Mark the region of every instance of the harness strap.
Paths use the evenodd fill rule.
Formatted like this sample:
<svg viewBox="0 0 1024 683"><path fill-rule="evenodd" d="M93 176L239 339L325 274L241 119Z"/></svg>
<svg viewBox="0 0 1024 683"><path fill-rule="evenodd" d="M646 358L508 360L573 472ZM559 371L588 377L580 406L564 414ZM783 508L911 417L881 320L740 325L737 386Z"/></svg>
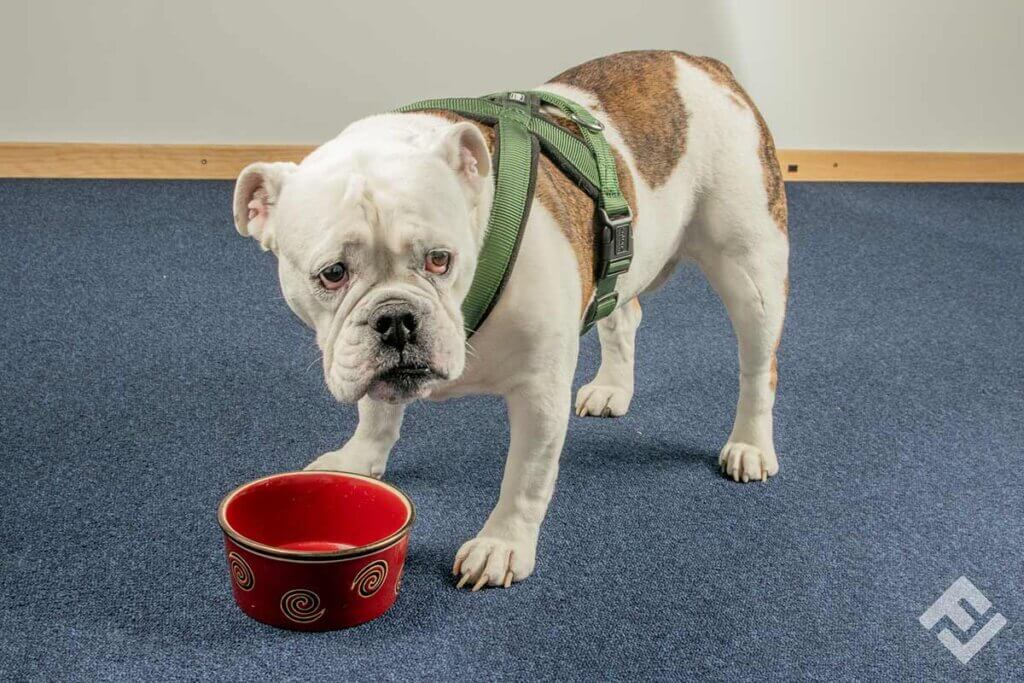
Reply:
<svg viewBox="0 0 1024 683"><path fill-rule="evenodd" d="M586 109L572 101L552 93L544 91L532 91L543 103L555 106L567 114L578 124L596 163L596 169L598 174L602 208L611 216L616 216L628 214L630 209L620 189L615 161L611 149L602 133L605 126Z"/></svg>
<svg viewBox="0 0 1024 683"><path fill-rule="evenodd" d="M545 152L551 152L562 156L560 167L571 174L587 193L596 200L600 193L601 179L592 151L584 141L572 133L542 117L531 116L526 123L527 128L540 139ZM424 100L397 108L396 112L404 113L435 109L453 112L489 125L496 125L505 106L493 100L501 98L508 102L508 95L518 94L528 97L531 93L500 93L483 98L444 98ZM523 104L529 104L528 98Z"/></svg>
<svg viewBox="0 0 1024 683"><path fill-rule="evenodd" d="M601 232L601 252L598 256L595 295L584 316L582 334L589 330L597 321L609 315L617 308L618 296L615 287L618 276L628 270L632 257L632 212L620 188L614 155L603 134L604 125L587 110L571 100L546 91L534 91L541 101L559 108L578 124L594 159L599 178L600 195L597 199L597 211Z"/></svg>
<svg viewBox="0 0 1024 683"><path fill-rule="evenodd" d="M450 111L496 127L497 147L495 151L495 193L488 226L474 279L462 307L468 337L478 329L492 309L509 275L527 220L535 184L538 146L595 201L600 243L595 272L595 296L584 315L581 334L589 330L596 321L616 310L618 299L615 289L617 276L628 270L632 255L632 213L620 189L614 156L602 133L603 124L575 102L546 91L496 93L483 98L445 98L425 100L398 108L398 113L436 109ZM578 124L582 137L539 115L541 105L555 106Z"/></svg>
<svg viewBox="0 0 1024 683"><path fill-rule="evenodd" d="M501 112L496 126L497 134L495 191L489 218L489 226L484 239L471 287L462 304L464 322L468 338L480 327L495 305L508 278L527 222L535 186L538 151L538 142L517 117L512 107ZM528 174L515 171L529 168Z"/></svg>

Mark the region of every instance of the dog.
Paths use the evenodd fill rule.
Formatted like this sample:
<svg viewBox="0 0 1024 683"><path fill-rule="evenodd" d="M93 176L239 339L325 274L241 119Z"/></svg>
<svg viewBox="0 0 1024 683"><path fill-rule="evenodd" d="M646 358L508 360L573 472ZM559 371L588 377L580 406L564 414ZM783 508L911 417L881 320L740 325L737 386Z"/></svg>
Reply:
<svg viewBox="0 0 1024 683"><path fill-rule="evenodd" d="M451 113L386 113L358 120L299 163L253 163L240 172L234 192L235 228L278 256L280 285L290 309L315 332L327 387L338 401L358 403L358 427L341 449L322 454L306 469L352 471L382 478L408 402L484 393L502 395L507 403L511 437L499 500L480 530L457 551L453 568L459 587L508 586L533 574L539 532L554 488L570 411L582 316L594 294L594 203L543 155L539 162L535 194L517 258L501 297L468 345L460 307L472 281L493 195L493 129ZM717 60L669 51L635 51L599 58L567 70L539 87L583 104L601 122L616 159L621 188L634 212L634 254L630 269L617 279L618 309L597 324L602 360L595 378L576 392L575 414L609 418L626 414L634 392L634 338L642 317L638 296L661 286L682 260L695 261L725 305L738 343L739 395L733 428L718 458L723 472L737 482L764 481L778 471L772 416L777 380L776 351L781 335L788 291L787 205L772 137L757 108L726 66Z"/></svg>

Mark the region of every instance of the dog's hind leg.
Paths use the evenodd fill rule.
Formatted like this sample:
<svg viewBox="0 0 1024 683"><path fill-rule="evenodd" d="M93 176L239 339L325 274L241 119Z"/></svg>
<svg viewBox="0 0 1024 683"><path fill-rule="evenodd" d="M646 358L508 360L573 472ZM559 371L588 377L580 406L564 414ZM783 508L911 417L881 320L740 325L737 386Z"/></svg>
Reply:
<svg viewBox="0 0 1024 683"><path fill-rule="evenodd" d="M776 244L771 255L754 252L732 252L726 250L715 255L698 259L701 268L726 307L738 344L740 385L734 425L727 442L720 454L719 463L722 471L736 481L765 480L776 473L779 467L773 441L773 410L777 381L776 350L781 336L787 292L786 248L784 235L777 233L769 239L782 241L781 249Z"/></svg>
<svg viewBox="0 0 1024 683"><path fill-rule="evenodd" d="M778 472L778 461L773 441L773 411L777 381L776 351L781 337L788 290L788 241L785 229L784 197L781 211L773 211L763 204L755 191L710 197L703 209L693 254L703 272L724 303L738 343L739 371L739 394L734 424L728 440L720 454L719 463L724 473L736 481L762 481Z"/></svg>
<svg viewBox="0 0 1024 683"><path fill-rule="evenodd" d="M597 374L593 380L579 389L576 399L575 409L578 416L615 417L624 415L628 409L634 392L634 366L635 336L642 317L639 301L635 298L597 323L601 349L601 363Z"/></svg>

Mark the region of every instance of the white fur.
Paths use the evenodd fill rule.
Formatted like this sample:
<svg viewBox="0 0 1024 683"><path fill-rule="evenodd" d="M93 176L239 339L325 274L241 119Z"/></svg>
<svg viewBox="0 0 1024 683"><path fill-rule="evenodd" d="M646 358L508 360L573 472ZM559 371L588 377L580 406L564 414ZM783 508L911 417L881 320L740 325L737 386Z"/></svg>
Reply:
<svg viewBox="0 0 1024 683"><path fill-rule="evenodd" d="M241 232L250 232L279 255L284 296L300 317L315 329L324 354L327 383L338 398L359 401L359 426L344 448L322 455L309 468L351 470L383 476L390 450L398 437L404 407L371 399L361 367L372 360L360 355L359 326L381 296L419 297L434 324L450 380L431 383L421 394L433 400L468 394L499 394L507 400L511 439L499 501L478 534L459 548L454 569L462 585L507 585L533 573L537 538L554 487L571 404L571 384L577 360L581 288L574 253L552 215L535 200L514 270L495 309L465 352L458 306L467 291L492 197L489 164L470 128L428 115L382 115L356 122L293 169L269 169L252 167L241 175L235 215ZM605 125L606 134L636 178L638 223L635 227L635 254L630 270L618 279L620 309L598 325L602 349L602 365L594 380L580 389L575 406L580 415L622 415L633 395L634 334L642 316L634 297L662 283L681 259L695 259L725 303L739 343L740 395L734 427L721 456L722 467L738 482L766 478L778 469L772 438L771 357L782 328L788 243L769 214L758 150L759 134L753 114L730 99L728 92L686 61L679 60L679 90L689 112L687 149L683 160L664 184L653 190L641 180L632 151L589 93L560 85L543 86L588 106ZM359 292L341 302L314 294L310 282L311 264L355 235L369 247ZM449 244L458 252L457 272L438 288L424 286L413 260L398 257L439 242ZM329 360L348 334L350 380L336 375ZM257 197L254 188L264 188L278 203L270 208L257 200L257 226L237 214Z"/></svg>

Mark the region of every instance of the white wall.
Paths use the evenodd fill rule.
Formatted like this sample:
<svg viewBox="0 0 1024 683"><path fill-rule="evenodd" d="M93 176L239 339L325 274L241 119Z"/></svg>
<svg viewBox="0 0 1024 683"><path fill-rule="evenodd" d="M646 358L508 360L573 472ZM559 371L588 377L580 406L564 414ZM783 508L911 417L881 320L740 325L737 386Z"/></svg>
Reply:
<svg viewBox="0 0 1024 683"><path fill-rule="evenodd" d="M731 0L727 33L739 48L735 70L761 106L781 147L974 151L1024 151L1024 0Z"/></svg>
<svg viewBox="0 0 1024 683"><path fill-rule="evenodd" d="M537 84L566 67L602 53L639 48L670 48L716 56L731 64L767 117L781 148L811 148L1024 151L1024 45L1024 0L650 0L617 2L616 12L607 11L608 1L509 0L514 20L496 19L498 0L413 2L318 0L90 0L0 0L0 140L237 143L313 143L327 139L352 119L427 96L472 94Z"/></svg>

